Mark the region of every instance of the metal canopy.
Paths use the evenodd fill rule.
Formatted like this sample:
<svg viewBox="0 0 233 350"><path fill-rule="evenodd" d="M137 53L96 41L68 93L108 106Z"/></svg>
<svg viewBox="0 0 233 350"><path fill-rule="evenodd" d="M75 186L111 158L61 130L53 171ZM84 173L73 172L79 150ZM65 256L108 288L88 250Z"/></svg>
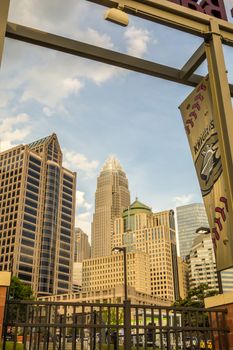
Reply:
<svg viewBox="0 0 233 350"><path fill-rule="evenodd" d="M17 24L8 22L6 28L6 37L55 50L74 55L97 61L130 70L182 84L195 87L203 77L193 73L199 65L205 58L204 44L200 46L190 59L182 69L178 69L146 60L138 58L89 44L60 36ZM230 85L231 96L233 96L233 85Z"/></svg>

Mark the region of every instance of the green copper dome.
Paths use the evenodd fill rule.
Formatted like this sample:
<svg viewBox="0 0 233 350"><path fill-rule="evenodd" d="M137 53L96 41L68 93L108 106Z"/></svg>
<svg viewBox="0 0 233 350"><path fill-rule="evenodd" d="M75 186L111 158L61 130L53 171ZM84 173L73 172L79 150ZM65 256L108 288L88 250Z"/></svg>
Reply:
<svg viewBox="0 0 233 350"><path fill-rule="evenodd" d="M136 198L134 202L129 206L129 208L124 209L123 213L123 217L127 217L129 215L134 215L138 213L146 213L148 214L152 212L151 208L139 201L138 202L138 198Z"/></svg>

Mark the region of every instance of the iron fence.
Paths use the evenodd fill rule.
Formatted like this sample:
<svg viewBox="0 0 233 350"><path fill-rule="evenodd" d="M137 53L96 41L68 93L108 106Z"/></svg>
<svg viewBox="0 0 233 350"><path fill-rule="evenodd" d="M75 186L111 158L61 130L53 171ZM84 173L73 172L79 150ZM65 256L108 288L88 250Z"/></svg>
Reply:
<svg viewBox="0 0 233 350"><path fill-rule="evenodd" d="M4 329L2 343L3 350L10 348L14 350L92 350L115 350L128 349L140 350L144 349L167 350L194 350L199 349L228 350L227 337L227 329L225 319L226 310L220 309L203 309L178 307L156 306L132 305L128 300L121 304L80 303L62 302L22 301L15 302L11 301L7 303L4 324Z"/></svg>

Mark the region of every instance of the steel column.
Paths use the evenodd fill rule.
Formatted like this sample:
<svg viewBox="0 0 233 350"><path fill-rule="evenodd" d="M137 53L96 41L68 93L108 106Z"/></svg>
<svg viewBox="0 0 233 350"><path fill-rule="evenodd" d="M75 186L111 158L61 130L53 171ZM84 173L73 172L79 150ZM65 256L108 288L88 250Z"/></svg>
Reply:
<svg viewBox="0 0 233 350"><path fill-rule="evenodd" d="M216 128L218 132L219 143L225 183L226 189L228 196L228 205L232 214L233 210L233 112L231 98L223 52L222 43L218 22L212 18L210 22L211 26L211 31L209 41L206 45L206 52L208 67L213 106L215 112L214 117ZM233 217L229 214L232 229L233 227ZM232 241L228 243L233 247L233 243ZM228 238L233 239L232 234Z"/></svg>
<svg viewBox="0 0 233 350"><path fill-rule="evenodd" d="M4 46L5 37L7 24L8 14L9 10L10 0L1 0L0 5L0 64L1 64L3 52Z"/></svg>

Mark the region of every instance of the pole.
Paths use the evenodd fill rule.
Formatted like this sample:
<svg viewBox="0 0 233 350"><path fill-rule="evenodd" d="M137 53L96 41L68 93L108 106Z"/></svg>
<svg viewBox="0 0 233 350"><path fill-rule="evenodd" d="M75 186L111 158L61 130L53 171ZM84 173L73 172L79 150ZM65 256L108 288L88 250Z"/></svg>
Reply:
<svg viewBox="0 0 233 350"><path fill-rule="evenodd" d="M233 148L233 112L230 92L222 45L222 40L218 22L214 19L211 18L210 23L210 30L209 37L206 44L206 52L208 67L211 92L214 110L214 121L218 134L220 151L224 177L228 203L229 213L230 227L233 228ZM233 236L232 232L229 232L229 240L228 244L233 248ZM232 258L233 261L233 252L231 252Z"/></svg>
<svg viewBox="0 0 233 350"><path fill-rule="evenodd" d="M127 285L127 268L126 253L126 247L124 247L122 248L123 252L124 268L124 293L125 301L128 300Z"/></svg>
<svg viewBox="0 0 233 350"><path fill-rule="evenodd" d="M0 65L1 65L3 53L5 37L7 24L8 14L9 10L10 0L1 0L0 5Z"/></svg>

